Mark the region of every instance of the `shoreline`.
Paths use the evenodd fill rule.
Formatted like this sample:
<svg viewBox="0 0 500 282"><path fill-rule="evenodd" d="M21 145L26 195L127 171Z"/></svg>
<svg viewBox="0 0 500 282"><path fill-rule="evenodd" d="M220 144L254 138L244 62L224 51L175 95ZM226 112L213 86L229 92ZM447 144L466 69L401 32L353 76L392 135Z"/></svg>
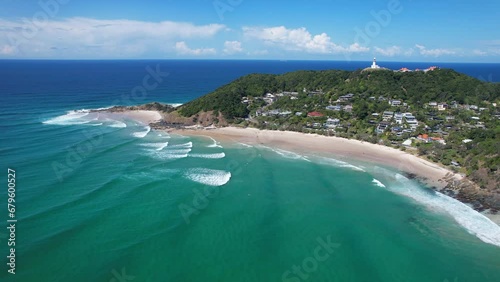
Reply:
<svg viewBox="0 0 500 282"><path fill-rule="evenodd" d="M484 215L500 227L500 214L492 213L487 210L479 211L469 203L457 197L458 191L449 188L450 183L459 182L465 180L464 176L447 169L436 164L409 153L385 146L357 140L288 131L261 130L253 128L223 127L225 128L216 128L164 129L170 133L189 136L200 136L211 137L219 141L246 143L250 145L263 145L291 151L301 154L322 153L330 155L340 160L351 160L391 167L412 176L416 180L421 182L435 190L451 197L469 206Z"/></svg>
<svg viewBox="0 0 500 282"><path fill-rule="evenodd" d="M479 197L474 198L460 197L460 193L463 188L462 183L468 180L462 175L454 172L440 165L403 151L383 145L375 144L358 140L289 131L260 130L255 128L224 127L218 128L213 126L209 127L197 126L174 128L153 126L158 122L164 121L164 117L159 111L151 110L130 110L124 109L119 111L102 111L137 121L149 126L153 129L181 135L211 137L219 141L246 143L250 145L260 145L269 146L302 154L316 153L329 155L334 158L345 161L356 161L389 167L405 173L413 179L418 181L437 191L449 196L469 206L487 217L496 224L500 226L500 214L491 212L487 209L479 209L471 203L481 201ZM468 186L474 192L479 188Z"/></svg>
<svg viewBox="0 0 500 282"><path fill-rule="evenodd" d="M407 173L416 175L418 179L430 186L440 189L445 188L446 184L442 179L449 178L459 181L465 178L461 175L453 172L436 164L402 151L382 145L374 144L357 140L337 137L331 137L314 134L310 134L288 131L282 131L262 130L251 128L224 127L207 130L201 129L176 129L168 130L168 132L182 135L203 136L207 136L220 139L217 141L229 141L246 143L250 145L269 145L274 146L280 149L288 150L299 153L323 153L330 154L340 159L350 159L358 161L385 165Z"/></svg>

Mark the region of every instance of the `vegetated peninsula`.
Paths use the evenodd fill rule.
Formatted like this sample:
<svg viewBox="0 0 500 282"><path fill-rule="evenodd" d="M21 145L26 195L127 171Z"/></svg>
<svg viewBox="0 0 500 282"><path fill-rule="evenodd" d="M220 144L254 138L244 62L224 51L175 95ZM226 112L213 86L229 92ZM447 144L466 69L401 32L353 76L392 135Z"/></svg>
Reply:
<svg viewBox="0 0 500 282"><path fill-rule="evenodd" d="M495 213L500 209L500 110L497 106L500 101L500 84L484 82L449 69L430 68L422 71L412 71L405 69L395 71L374 67L370 68L353 71L332 70L318 71L298 71L280 75L264 74L252 74L242 77L176 109L156 103L145 105L135 109L162 110L164 119L152 126L156 128L215 127L233 126L285 131L292 131L353 139L390 146L442 165L450 170L468 176L460 182L450 178L441 180L447 182L445 193L471 205L477 210Z"/></svg>

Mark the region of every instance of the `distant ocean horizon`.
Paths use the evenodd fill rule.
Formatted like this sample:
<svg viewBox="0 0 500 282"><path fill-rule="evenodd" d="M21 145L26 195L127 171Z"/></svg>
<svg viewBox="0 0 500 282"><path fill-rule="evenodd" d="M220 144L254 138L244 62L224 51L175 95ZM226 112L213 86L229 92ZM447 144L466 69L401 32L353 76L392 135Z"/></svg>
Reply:
<svg viewBox="0 0 500 282"><path fill-rule="evenodd" d="M91 113L90 109L106 108L115 105L136 105L154 101L173 104L182 104L204 95L241 76L252 73L268 73L277 74L299 70L356 69L368 67L372 62L297 61L143 60L76 61L0 60L0 152L4 177L8 168L16 170L16 240L17 275L13 276L6 271L8 250L6 228L0 228L0 280L22 282L43 281L303 281L306 274L309 281L497 281L500 270L500 238L497 226L476 211L409 178L395 168L319 155L290 152L275 148L216 140L206 137L190 137L157 131L138 121ZM438 67L451 68L474 77L496 82L500 81L500 64L418 63L379 62L380 66L393 69ZM0 205L6 205L7 189L0 189ZM7 222L7 209L0 213L0 221Z"/></svg>

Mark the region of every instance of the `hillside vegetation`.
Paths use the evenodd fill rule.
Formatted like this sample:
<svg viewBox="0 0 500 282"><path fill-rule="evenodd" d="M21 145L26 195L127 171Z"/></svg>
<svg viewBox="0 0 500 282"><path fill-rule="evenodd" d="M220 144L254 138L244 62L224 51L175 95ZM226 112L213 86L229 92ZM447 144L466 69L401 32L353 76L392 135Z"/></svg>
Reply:
<svg viewBox="0 0 500 282"><path fill-rule="evenodd" d="M330 95L352 93L361 93L367 96L382 96L394 99L401 99L417 107L433 101L455 101L460 104L474 104L479 105L484 101L497 101L500 96L500 88L498 84L487 83L449 69L442 69L429 72L417 72L405 73L389 71L378 71L372 72L359 70L355 72L334 70L320 71L300 71L288 73L281 75L257 74L251 74L238 79L233 82L219 88L213 92L188 103L180 109L180 113L185 116L190 116L203 111L220 111L228 119L247 117L250 111L240 100L244 97L260 97L267 93L273 93L281 91L301 91L305 88L310 90L321 89L325 93Z"/></svg>

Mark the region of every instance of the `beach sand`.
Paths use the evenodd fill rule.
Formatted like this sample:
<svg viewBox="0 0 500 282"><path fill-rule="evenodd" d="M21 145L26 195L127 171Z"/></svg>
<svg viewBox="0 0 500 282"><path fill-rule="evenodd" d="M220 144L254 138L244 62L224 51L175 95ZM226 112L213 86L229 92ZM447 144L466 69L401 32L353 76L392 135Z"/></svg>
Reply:
<svg viewBox="0 0 500 282"><path fill-rule="evenodd" d="M458 180L462 180L463 176L439 165L423 159L409 153L385 146L356 140L295 132L262 130L251 128L223 127L225 128L213 128L209 130L205 128L191 129L171 129L165 130L171 133L189 136L208 136L220 141L238 142L253 145L262 145L292 151L300 154L325 156L349 162L350 160L364 162L386 166L414 175L425 184L438 190L444 188L447 184L444 178ZM136 110L138 111L125 111L111 114L118 114L125 118L135 120L145 124L154 123L163 119L162 115L156 111ZM498 225L500 225L500 215L486 212L482 213Z"/></svg>
<svg viewBox="0 0 500 282"><path fill-rule="evenodd" d="M106 112L107 114L120 117L121 118L134 120L146 125L160 121L162 119L162 115L158 112L156 111L136 110L138 111L134 111L112 112Z"/></svg>
<svg viewBox="0 0 500 282"><path fill-rule="evenodd" d="M388 166L409 173L414 174L426 184L438 188L443 188L447 185L442 179L448 176L452 176L459 181L463 177L447 169L418 157L402 151L382 145L379 145L366 142L335 137L330 137L313 134L307 134L295 132L260 130L252 128L245 128L227 127L209 130L174 130L169 132L184 135L190 135L209 136L221 141L232 141L246 143L252 145L259 144L304 154L311 153L309 154L319 153L333 156L338 159L355 160Z"/></svg>
<svg viewBox="0 0 500 282"><path fill-rule="evenodd" d="M463 179L462 175L453 172L439 165L405 152L396 149L381 145L350 139L323 136L315 134L308 134L296 132L261 130L253 128L246 128L227 127L207 130L208 129L172 129L167 131L170 133L189 136L206 136L211 137L219 141L239 142L251 145L262 145L294 152L301 154L306 154L319 155L349 162L351 160L381 165L391 167L403 172L415 175L420 181L429 186L439 190L445 187L448 183L443 178L459 180ZM492 214L487 211L481 213L500 226L500 214Z"/></svg>

